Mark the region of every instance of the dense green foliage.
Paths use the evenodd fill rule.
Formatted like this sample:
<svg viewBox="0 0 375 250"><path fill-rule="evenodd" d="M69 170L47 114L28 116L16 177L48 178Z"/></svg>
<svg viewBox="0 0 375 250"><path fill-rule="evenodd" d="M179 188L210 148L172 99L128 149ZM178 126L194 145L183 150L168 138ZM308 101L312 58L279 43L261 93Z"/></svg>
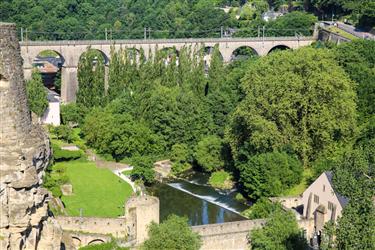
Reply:
<svg viewBox="0 0 375 250"><path fill-rule="evenodd" d="M70 125L70 126L82 124L84 115L86 112L86 108L81 105L77 105L76 103L70 103L68 104L60 105L60 109L61 121L64 125Z"/></svg>
<svg viewBox="0 0 375 250"><path fill-rule="evenodd" d="M269 152L273 150L288 150L296 153L305 167L313 160L321 155L330 154L343 144L348 143L354 137L356 129L356 110L354 84L336 63L333 54L329 51L321 49L304 48L293 52L286 51L272 54L257 61L248 70L242 81L242 86L246 94L245 98L237 107L232 116L227 136L232 148L234 156L239 162L246 162L251 154Z"/></svg>
<svg viewBox="0 0 375 250"><path fill-rule="evenodd" d="M170 155L171 155L170 159L172 162L172 170L174 174L177 174L182 172L191 168L191 164L189 163L190 153L187 144L176 144L172 146Z"/></svg>
<svg viewBox="0 0 375 250"><path fill-rule="evenodd" d="M53 154L53 160L57 162L75 160L81 158L83 155L81 151L80 150L74 151L61 149L60 147L54 144L52 144Z"/></svg>
<svg viewBox="0 0 375 250"><path fill-rule="evenodd" d="M220 189L225 189L229 190L229 189L233 188L234 183L233 182L233 177L230 173L223 171L225 170L221 170L219 171L213 172L210 177L208 182L212 187Z"/></svg>
<svg viewBox="0 0 375 250"><path fill-rule="evenodd" d="M246 193L248 193L250 198L256 199L262 197L267 197L276 196L282 193L282 191L292 186L297 184L301 181L303 169L302 164L294 157L284 152L273 152L269 153L265 153L253 156L246 162L238 165L238 169L240 170L240 180Z"/></svg>
<svg viewBox="0 0 375 250"><path fill-rule="evenodd" d="M86 0L81 1L19 0L5 0L0 2L0 15L4 21L16 22L19 27L28 28L27 38L35 39L104 39L107 34L107 39L130 38L142 38L146 37L155 38L198 37L221 37L221 26L225 29L229 27L244 30L248 29L248 26L258 28L265 24L261 19L261 14L271 7L278 7L279 3L269 6L266 0L254 0L250 1L202 0L185 1L181 0L171 1L164 0L160 1L152 1L142 0L138 1L96 0L92 1ZM292 35L296 32L305 33L311 28L311 22L304 22L310 18L297 18L290 22L282 22L272 25L266 24L268 29L279 28L286 30L274 32L270 30L270 35ZM234 6L228 14L221 8L228 4ZM236 15L241 15L237 21ZM288 18L284 20L293 20Z"/></svg>
<svg viewBox="0 0 375 250"><path fill-rule="evenodd" d="M99 244L90 245L83 247L79 248L79 250L127 250L130 248L120 247L118 246L114 240L113 240L110 242Z"/></svg>
<svg viewBox="0 0 375 250"><path fill-rule="evenodd" d="M282 207L280 203L276 203L272 202L266 198L260 198L257 202L248 209L242 212L243 215L249 219L261 219L268 218L274 213L277 211L281 211Z"/></svg>
<svg viewBox="0 0 375 250"><path fill-rule="evenodd" d="M62 140L69 143L72 142L73 138L73 131L69 126L65 125L58 125L60 126L53 127L50 129L50 133L53 133L56 137L57 139Z"/></svg>
<svg viewBox="0 0 375 250"><path fill-rule="evenodd" d="M47 92L46 88L44 86L40 73L36 71L33 71L31 80L27 81L26 86L27 95L28 99L29 106L31 111L35 113L38 117L41 117L44 113L48 107Z"/></svg>
<svg viewBox="0 0 375 250"><path fill-rule="evenodd" d="M78 83L79 83L77 95L77 104L84 106L82 107L90 108L103 105L105 101L104 70L105 58L99 51L88 49L80 58L78 68Z"/></svg>
<svg viewBox="0 0 375 250"><path fill-rule="evenodd" d="M222 158L222 153L223 143L221 139L219 137L215 136L208 136L200 140L196 146L194 156L198 164L202 167L204 171L211 172L219 169L223 167L224 166L224 162Z"/></svg>
<svg viewBox="0 0 375 250"><path fill-rule="evenodd" d="M53 196L58 198L62 196L62 192L61 191L60 186L69 182L69 178L67 174L66 173L66 166L60 165L51 165L46 169L46 173L44 177L43 184L44 187L51 191Z"/></svg>
<svg viewBox="0 0 375 250"><path fill-rule="evenodd" d="M339 219L337 229L337 244L340 249L372 249L375 244L375 238L374 234L375 228L375 207L373 199L375 195L375 183L373 179L375 170L375 156L374 152L375 142L375 137L371 137L373 138L365 145L355 149L344 157L340 165L335 168L334 184L336 189L343 195L349 198L349 203L344 209L342 217Z"/></svg>
<svg viewBox="0 0 375 250"><path fill-rule="evenodd" d="M282 210L276 210L270 217L266 223L265 228L253 230L250 235L252 249L270 249L292 249L294 250L305 249L306 245L305 239L303 238L302 233L298 227L297 222L295 216L292 212L286 212Z"/></svg>
<svg viewBox="0 0 375 250"><path fill-rule="evenodd" d="M200 248L201 244L200 236L192 231L187 222L186 218L175 216L177 215L171 215L165 221L160 224L152 223L149 228L149 239L144 242L142 249L146 250L165 249L188 250L197 250Z"/></svg>

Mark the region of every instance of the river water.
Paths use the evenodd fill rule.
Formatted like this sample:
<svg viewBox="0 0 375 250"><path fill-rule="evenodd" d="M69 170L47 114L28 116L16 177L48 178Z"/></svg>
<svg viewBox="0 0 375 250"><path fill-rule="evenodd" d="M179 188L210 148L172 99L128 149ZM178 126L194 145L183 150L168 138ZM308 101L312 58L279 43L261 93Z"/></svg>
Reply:
<svg viewBox="0 0 375 250"><path fill-rule="evenodd" d="M233 190L226 193L220 193L213 188L207 185L208 175L194 172L183 179L176 179L166 183L159 183L150 188L148 192L160 198L160 220L161 222L167 218L170 214L174 214L187 217L190 225L200 225L236 221L246 219L239 214L248 207L234 199L235 192Z"/></svg>

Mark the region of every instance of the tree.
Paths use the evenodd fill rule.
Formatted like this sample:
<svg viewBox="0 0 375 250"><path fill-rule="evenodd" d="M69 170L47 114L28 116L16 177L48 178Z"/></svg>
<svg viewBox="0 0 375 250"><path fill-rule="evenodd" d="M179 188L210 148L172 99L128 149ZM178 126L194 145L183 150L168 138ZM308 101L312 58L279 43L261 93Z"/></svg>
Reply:
<svg viewBox="0 0 375 250"><path fill-rule="evenodd" d="M301 181L303 169L302 165L295 157L291 156L284 152L273 152L269 153L266 153L253 156L245 163L240 164L237 166L240 171L240 180L243 185L244 190L247 192L249 197L253 199L257 199L261 197L265 197L276 196L282 193L283 190L297 184Z"/></svg>
<svg viewBox="0 0 375 250"><path fill-rule="evenodd" d="M286 212L282 210L276 210L270 217L267 221L265 226L260 229L252 230L250 236L251 242L250 242L252 249L263 249L271 250L276 249L280 250L285 249L293 249L297 250L301 249L305 249L307 245L305 240L302 235L302 233L299 228L294 214L290 211Z"/></svg>
<svg viewBox="0 0 375 250"><path fill-rule="evenodd" d="M234 157L237 161L247 161L249 155L289 148L298 155L304 166L309 166L310 162L323 154L329 155L339 147L352 141L356 132L356 112L354 84L346 75L344 71L336 64L334 56L329 50L321 49L304 48L296 51L283 51L258 59L256 64L252 63L248 68L247 73L242 80L242 86L246 96L236 108L231 117L226 136L231 146Z"/></svg>
<svg viewBox="0 0 375 250"><path fill-rule="evenodd" d="M375 238L374 234L375 228L375 208L373 200L375 193L375 184L374 179L375 167L375 156L373 152L375 144L375 138L374 138L365 146L361 146L348 153L344 158L341 163L335 167L334 172L333 180L335 188L339 193L349 199L349 204L344 208L341 219L339 217L337 228L337 244L339 249L373 249L375 242Z"/></svg>
<svg viewBox="0 0 375 250"><path fill-rule="evenodd" d="M370 116L375 114L375 104L373 100L375 99L375 69L374 71L375 63L375 41L365 40L356 40L350 43L345 43L339 46L335 50L335 54L339 65L343 67L353 81L354 80L357 84L357 94L358 98L357 103L360 114L359 119L360 122L365 122Z"/></svg>
<svg viewBox="0 0 375 250"><path fill-rule="evenodd" d="M193 232L187 222L187 218L179 217L175 215L170 215L167 219L159 225L153 222L149 227L149 239L144 242L142 249L146 250L165 249L188 250L196 250L200 249L201 245L201 240L198 234Z"/></svg>
<svg viewBox="0 0 375 250"><path fill-rule="evenodd" d="M221 139L219 137L215 136L206 136L200 141L198 143L195 148L194 158L195 158L198 164L202 167L204 171L211 172L219 169L223 167L224 166L224 162L222 158L221 153L223 147L223 143Z"/></svg>
<svg viewBox="0 0 375 250"><path fill-rule="evenodd" d="M83 54L80 59L80 62L78 66L78 81L79 85L77 95L77 103L87 108L98 107L104 104L105 99L104 72L104 57L99 51L87 49L89 50Z"/></svg>
<svg viewBox="0 0 375 250"><path fill-rule="evenodd" d="M281 211L282 207L280 203L275 203L271 202L268 198L261 198L248 209L241 213L250 220L257 219L262 219L269 218L272 214L276 212L276 210Z"/></svg>
<svg viewBox="0 0 375 250"><path fill-rule="evenodd" d="M38 117L41 117L45 112L48 107L47 92L45 87L44 86L41 76L41 74L35 70L32 73L32 79L27 82L26 87L27 94L29 106L31 111L35 113Z"/></svg>
<svg viewBox="0 0 375 250"><path fill-rule="evenodd" d="M174 144L171 149L171 156L170 158L172 162L172 171L176 174L180 173L190 168L191 168L191 166L188 160L190 157L190 153L187 144Z"/></svg>

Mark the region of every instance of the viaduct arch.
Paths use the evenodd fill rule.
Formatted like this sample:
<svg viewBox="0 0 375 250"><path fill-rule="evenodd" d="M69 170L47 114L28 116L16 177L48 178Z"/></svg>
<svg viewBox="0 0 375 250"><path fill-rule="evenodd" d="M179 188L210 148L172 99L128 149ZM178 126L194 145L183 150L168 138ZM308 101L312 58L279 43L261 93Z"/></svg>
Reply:
<svg viewBox="0 0 375 250"><path fill-rule="evenodd" d="M63 64L61 70L61 99L63 103L74 102L78 88L77 71L80 56L89 48L100 51L107 59L106 67L110 62L110 53L112 46L115 50L126 49L143 50L147 59L149 51L153 51L166 48L174 48L179 51L185 46L204 44L205 47L213 47L217 44L220 52L223 58L224 62L230 62L234 51L239 48L244 46L252 48L257 55L262 56L266 55L275 48L284 47L295 49L309 45L315 41L315 37L266 37L262 38L228 38L206 39L167 39L145 40L114 40L102 41L98 40L72 41L31 41L21 42L21 55L24 61L23 65L25 78L30 79L34 60L41 51L48 50L52 50L59 54L63 59ZM105 72L109 72L107 66Z"/></svg>

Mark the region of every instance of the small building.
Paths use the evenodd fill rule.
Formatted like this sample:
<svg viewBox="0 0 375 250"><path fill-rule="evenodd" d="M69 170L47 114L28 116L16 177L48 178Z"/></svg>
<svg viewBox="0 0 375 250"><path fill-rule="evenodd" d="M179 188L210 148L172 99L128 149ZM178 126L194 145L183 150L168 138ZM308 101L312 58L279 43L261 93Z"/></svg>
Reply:
<svg viewBox="0 0 375 250"><path fill-rule="evenodd" d="M55 92L47 89L47 97L49 105L43 116L41 120L43 124L50 124L55 126L59 126L61 122L60 119L60 96Z"/></svg>
<svg viewBox="0 0 375 250"><path fill-rule="evenodd" d="M347 205L348 199L337 192L334 188L332 182L332 172L326 171L319 176L304 192L302 195L303 213L303 217L307 219L314 219L314 224L315 232L320 235L325 223L329 221L336 222L337 218L341 216L343 208Z"/></svg>
<svg viewBox="0 0 375 250"><path fill-rule="evenodd" d="M334 188L332 181L332 171L326 171L319 176L300 196L277 197L269 198L273 202L280 202L284 209L291 211L295 214L299 227L303 229L306 239L313 242L313 238L320 237L325 224L329 221L336 223L338 218L340 217L344 208L347 204L349 200L337 192Z"/></svg>

